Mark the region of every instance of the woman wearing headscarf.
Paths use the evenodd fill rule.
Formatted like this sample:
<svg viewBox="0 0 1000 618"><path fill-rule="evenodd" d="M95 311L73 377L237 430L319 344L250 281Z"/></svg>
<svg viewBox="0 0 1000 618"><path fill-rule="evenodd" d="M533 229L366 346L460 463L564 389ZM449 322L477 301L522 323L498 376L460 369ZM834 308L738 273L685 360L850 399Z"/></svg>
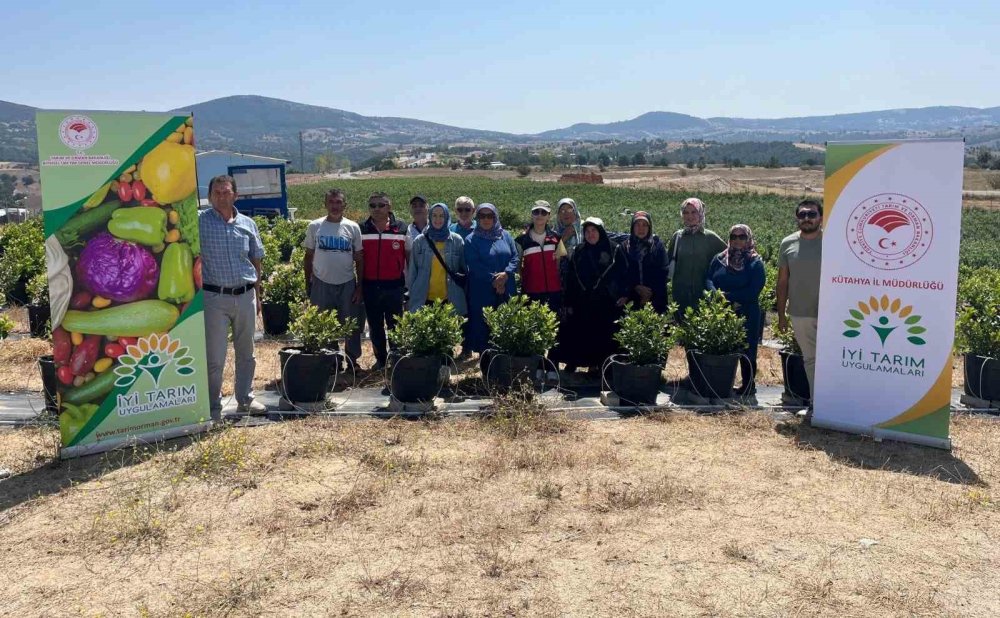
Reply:
<svg viewBox="0 0 1000 618"><path fill-rule="evenodd" d="M682 320L687 307L697 306L705 290L705 273L713 258L727 247L726 243L714 232L705 228L705 205L700 199L692 197L685 200L680 207L683 227L675 232L667 246L668 266L672 282L672 297L678 306L678 319Z"/></svg>
<svg viewBox="0 0 1000 618"><path fill-rule="evenodd" d="M473 231L464 241L465 260L469 274L468 294L469 316L466 349L481 353L488 347L489 332L483 316L483 308L495 307L507 301L515 292L515 275L518 264L518 255L513 238L501 226L497 209L491 202L478 205L476 213L476 225Z"/></svg>
<svg viewBox="0 0 1000 618"><path fill-rule="evenodd" d="M581 218L575 201L569 197L560 199L557 205L555 232L560 238L564 246L567 257L572 255L574 249L583 242Z"/></svg>
<svg viewBox="0 0 1000 618"><path fill-rule="evenodd" d="M623 248L628 259L627 266L626 287L629 299L638 309L647 303L651 303L655 311L662 314L666 311L667 252L659 237L654 234L650 215L644 211L639 211L633 214L629 237L625 240Z"/></svg>
<svg viewBox="0 0 1000 618"><path fill-rule="evenodd" d="M707 272L705 284L706 289L719 289L733 306L737 314L745 318L745 325L748 347L746 358L740 357L742 384L736 391L738 396L750 396L756 393L754 378L757 367L757 351L759 340L761 314L759 302L759 296L765 284L765 268L762 260L756 251L751 229L747 225L739 224L733 226L730 231L728 248L713 258Z"/></svg>
<svg viewBox="0 0 1000 618"><path fill-rule="evenodd" d="M613 244L605 231L603 221L596 217L588 217L583 224L583 242L577 246L570 259L564 296L565 318L555 359L567 365L567 371L572 372L576 366L599 367L606 358L619 350L613 336L617 329L616 323L627 300L627 292L625 288L626 258L621 248Z"/></svg>
<svg viewBox="0 0 1000 618"><path fill-rule="evenodd" d="M464 315L468 312L465 292L461 283L454 278L461 277L465 271L464 241L462 236L449 230L450 214L445 203L435 203L429 212L429 223L422 233L414 239L407 267L410 284L408 309L413 312L431 301L439 299L450 303L457 314Z"/></svg>

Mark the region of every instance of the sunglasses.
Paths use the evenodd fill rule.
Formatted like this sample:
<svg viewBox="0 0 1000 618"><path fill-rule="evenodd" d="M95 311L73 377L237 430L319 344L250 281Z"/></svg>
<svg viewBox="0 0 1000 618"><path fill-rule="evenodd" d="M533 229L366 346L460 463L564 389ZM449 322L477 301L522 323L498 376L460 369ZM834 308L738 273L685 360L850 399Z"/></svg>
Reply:
<svg viewBox="0 0 1000 618"><path fill-rule="evenodd" d="M376 209L380 208L385 207L388 205L384 203L371 203L367 206L371 209Z"/></svg>
<svg viewBox="0 0 1000 618"><path fill-rule="evenodd" d="M459 208L458 207L457 212L462 213L468 213L472 212L473 208L464 207L466 208Z"/></svg>
<svg viewBox="0 0 1000 618"><path fill-rule="evenodd" d="M740 233L742 234L732 234L729 236L730 240L745 240L749 239L747 234Z"/></svg>
<svg viewBox="0 0 1000 618"><path fill-rule="evenodd" d="M801 220L810 219L815 219L819 217L819 213L817 211L813 211L800 211L796 213L796 217Z"/></svg>
<svg viewBox="0 0 1000 618"><path fill-rule="evenodd" d="M479 213L476 218L483 219L494 219L495 217L493 213Z"/></svg>
<svg viewBox="0 0 1000 618"><path fill-rule="evenodd" d="M542 209L535 209L530 212L534 216L547 216L550 212Z"/></svg>

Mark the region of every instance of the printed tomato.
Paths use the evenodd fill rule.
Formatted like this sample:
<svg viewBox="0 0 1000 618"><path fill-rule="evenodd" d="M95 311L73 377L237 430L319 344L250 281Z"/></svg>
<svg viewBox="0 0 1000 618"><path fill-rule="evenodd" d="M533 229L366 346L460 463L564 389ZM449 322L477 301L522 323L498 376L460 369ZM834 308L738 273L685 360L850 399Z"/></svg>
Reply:
<svg viewBox="0 0 1000 618"><path fill-rule="evenodd" d="M125 353L124 346L120 343L107 343L104 348L104 355L109 358L116 359L120 356Z"/></svg>
<svg viewBox="0 0 1000 618"><path fill-rule="evenodd" d="M131 184L127 182L119 182L118 194L119 198L122 203L127 203L133 199L133 192Z"/></svg>

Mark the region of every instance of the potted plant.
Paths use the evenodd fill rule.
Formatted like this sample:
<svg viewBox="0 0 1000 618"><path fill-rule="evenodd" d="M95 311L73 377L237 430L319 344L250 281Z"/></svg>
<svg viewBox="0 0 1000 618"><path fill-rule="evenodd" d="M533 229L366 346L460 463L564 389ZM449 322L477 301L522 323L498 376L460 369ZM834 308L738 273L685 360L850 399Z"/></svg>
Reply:
<svg viewBox="0 0 1000 618"><path fill-rule="evenodd" d="M348 336L357 327L353 318L343 321L338 318L336 310L322 310L315 306L310 305L303 308L302 313L290 324L290 331L302 345L282 348L279 352L281 372L279 391L286 400L296 402L317 402L325 399L334 365L337 357L335 351L340 340Z"/></svg>
<svg viewBox="0 0 1000 618"><path fill-rule="evenodd" d="M497 307L484 309L484 318L490 330L490 342L495 348L483 354L480 363L481 370L487 386L505 393L513 386L529 382L536 384L535 375L542 358L555 343L557 334L557 316L545 303L529 300L527 296L520 295Z"/></svg>
<svg viewBox="0 0 1000 618"><path fill-rule="evenodd" d="M809 384L801 349L794 335L793 331L790 325L788 329L775 331L775 336L782 346L779 351L782 368L784 387L782 398L784 402L799 405L808 405L811 401Z"/></svg>
<svg viewBox="0 0 1000 618"><path fill-rule="evenodd" d="M24 304L28 303L27 284L37 273L45 270L45 259L44 238L41 220L37 219L4 226L0 230L0 302L5 301L16 304Z"/></svg>
<svg viewBox="0 0 1000 618"><path fill-rule="evenodd" d="M969 305L963 308L958 317L957 330L959 347L964 353L964 390L967 395L986 401L1000 401L1000 304L994 303L977 307Z"/></svg>
<svg viewBox="0 0 1000 618"><path fill-rule="evenodd" d="M390 392L398 401L410 403L430 402L442 387L442 363L453 354L455 346L461 343L462 326L466 319L454 313L451 306L439 299L412 312L406 312L397 321L395 328L389 332L389 338L397 347L402 356L391 361Z"/></svg>
<svg viewBox="0 0 1000 618"><path fill-rule="evenodd" d="M731 397L740 356L747 346L744 318L737 315L722 293L717 290L707 291L697 307L688 307L685 312L684 323L677 327L678 342L685 348L691 383L697 394L703 398L726 399Z"/></svg>
<svg viewBox="0 0 1000 618"><path fill-rule="evenodd" d="M288 327L291 316L291 307L305 299L305 284L303 270L292 264L278 264L266 280L264 286L262 301L262 318L265 333L269 335L283 335L288 331Z"/></svg>
<svg viewBox="0 0 1000 618"><path fill-rule="evenodd" d="M666 314L661 315L654 310L650 303L638 310L633 310L631 302L626 308L624 317L619 320L619 329L614 337L626 354L626 363L614 363L612 373L612 389L621 401L639 405L655 405L662 378L662 373L669 351L673 344L673 338L669 332L670 316L675 309L671 308Z"/></svg>
<svg viewBox="0 0 1000 618"><path fill-rule="evenodd" d="M29 281L26 289L29 302L27 306L30 333L32 337L41 338L45 337L49 329L48 324L50 316L48 279L45 270L34 275Z"/></svg>

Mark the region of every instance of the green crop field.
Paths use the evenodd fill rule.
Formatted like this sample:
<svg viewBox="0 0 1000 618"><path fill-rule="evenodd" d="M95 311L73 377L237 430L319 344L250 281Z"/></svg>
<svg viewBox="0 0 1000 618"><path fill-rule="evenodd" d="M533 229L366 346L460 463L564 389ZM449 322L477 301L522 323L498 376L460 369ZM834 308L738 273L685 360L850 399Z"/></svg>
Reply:
<svg viewBox="0 0 1000 618"><path fill-rule="evenodd" d="M348 199L348 216L357 220L367 217L367 197L373 191L384 191L391 197L395 213L408 220L408 200L415 194L424 195L430 203L441 201L453 207L455 198L467 194L477 203L492 202L500 209L502 224L511 231L527 224L530 207L535 200L544 199L553 205L564 196L575 199L583 216L600 216L610 230L627 231L630 218L622 212L644 210L651 212L655 231L664 239L679 227L679 204L690 194L652 189L621 188L602 185L561 184L526 180L500 180L471 176L467 178L454 177L341 180L289 187L290 205L298 208L297 217L303 220L323 215L323 195L326 190L335 186L344 190ZM753 229L759 250L764 257L770 260L782 238L796 229L793 213L797 198L769 194L747 193L706 193L697 195L707 204L707 226L724 236L733 223L746 223ZM1000 255L995 230L1000 229L1000 210L964 209L961 254L963 266L1000 268Z"/></svg>

